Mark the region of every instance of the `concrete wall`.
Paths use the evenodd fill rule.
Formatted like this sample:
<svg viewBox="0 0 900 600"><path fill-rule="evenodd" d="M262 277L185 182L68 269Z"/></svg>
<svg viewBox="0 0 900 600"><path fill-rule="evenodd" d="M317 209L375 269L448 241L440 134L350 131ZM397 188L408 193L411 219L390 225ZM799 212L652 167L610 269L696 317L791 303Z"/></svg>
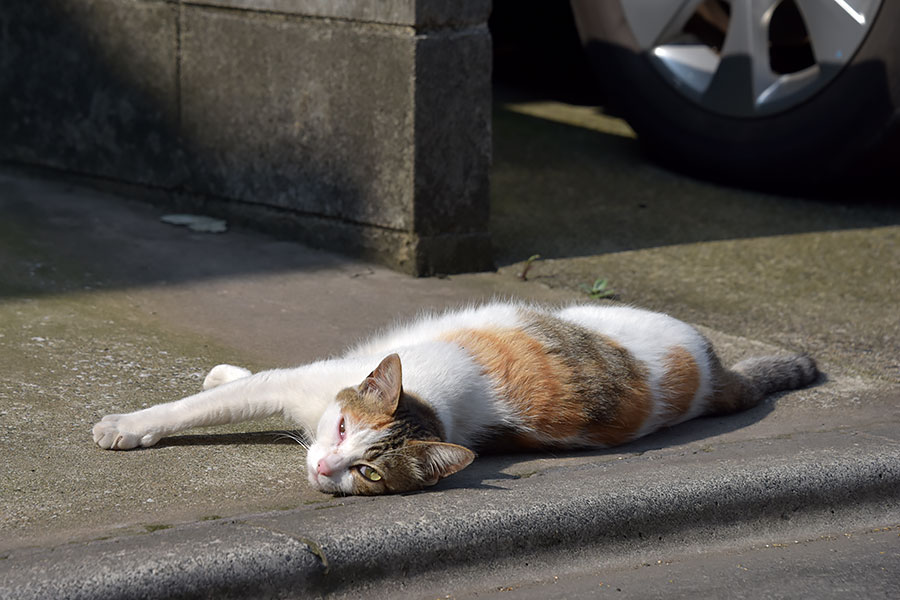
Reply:
<svg viewBox="0 0 900 600"><path fill-rule="evenodd" d="M308 243L369 257L413 274L486 269L492 265L488 221L488 170L490 159L490 38L486 26L491 0L113 0L5 0L0 5L0 160L39 165L158 188L176 196L181 204L286 233Z"/></svg>

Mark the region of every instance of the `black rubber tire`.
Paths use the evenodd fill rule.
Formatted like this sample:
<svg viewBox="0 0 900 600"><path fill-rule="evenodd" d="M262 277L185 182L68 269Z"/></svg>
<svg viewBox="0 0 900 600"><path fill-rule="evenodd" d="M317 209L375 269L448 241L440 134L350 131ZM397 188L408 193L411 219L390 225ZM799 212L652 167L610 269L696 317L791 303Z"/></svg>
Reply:
<svg viewBox="0 0 900 600"><path fill-rule="evenodd" d="M818 184L825 185L877 175L900 169L900 2L886 0L860 49L838 76L812 98L782 113L756 118L735 118L709 112L675 90L641 52L624 16L620 0L570 0L583 45L608 94L610 109L623 116L636 131L644 148L661 163L707 178L757 187L804 188Z"/></svg>

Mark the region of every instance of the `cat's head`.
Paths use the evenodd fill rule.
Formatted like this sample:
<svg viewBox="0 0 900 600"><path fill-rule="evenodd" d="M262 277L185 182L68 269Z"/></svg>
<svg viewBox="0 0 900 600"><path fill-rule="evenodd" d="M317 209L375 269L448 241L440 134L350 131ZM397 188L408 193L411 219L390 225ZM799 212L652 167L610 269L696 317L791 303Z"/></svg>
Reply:
<svg viewBox="0 0 900 600"><path fill-rule="evenodd" d="M342 390L320 419L315 442L310 446L307 457L308 479L313 487L328 493L370 495L411 491L434 485L437 481L462 469L471 463L475 456L473 452L459 445L442 442L443 433L440 421L429 405L403 390L401 363L398 355L392 354L383 360L378 366L359 386Z"/></svg>

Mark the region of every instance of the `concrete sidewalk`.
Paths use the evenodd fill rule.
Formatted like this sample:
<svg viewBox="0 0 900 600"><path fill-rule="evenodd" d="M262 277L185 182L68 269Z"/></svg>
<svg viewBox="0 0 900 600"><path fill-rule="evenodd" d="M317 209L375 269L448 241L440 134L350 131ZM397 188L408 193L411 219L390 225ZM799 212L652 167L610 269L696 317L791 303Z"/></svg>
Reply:
<svg viewBox="0 0 900 600"><path fill-rule="evenodd" d="M818 538L900 526L900 398L896 296L900 281L900 211L889 205L841 204L737 192L686 180L641 163L625 138L609 137L609 161L595 155L606 147L590 123L560 125L582 113L552 108L542 119L508 110L496 120L498 140L522 139L497 153L494 178L499 272L420 280L239 229L216 235L196 233L159 222L164 210L47 175L0 172L0 445L4 454L0 503L0 597L304 596L325 593L418 597L475 594L590 568L640 565L650 556L665 556ZM258 368L293 365L333 353L407 314L500 296L547 302L591 301L579 287L606 276L624 301L663 310L699 324L729 362L751 353L787 348L809 352L819 360L828 380L813 388L783 395L741 415L696 421L606 452L482 457L469 469L425 493L379 498L332 498L306 488L302 450L270 433L289 426L278 420L193 432L135 452L101 452L90 440L90 425L105 413L131 410L193 393L212 364L226 362ZM631 206L635 183L601 186L609 178L596 165L630 169L645 208ZM539 147L556 149L554 169L524 170ZM523 283L517 276L528 252L544 252ZM557 188L553 203L537 202ZM704 213L713 223L702 231Z"/></svg>

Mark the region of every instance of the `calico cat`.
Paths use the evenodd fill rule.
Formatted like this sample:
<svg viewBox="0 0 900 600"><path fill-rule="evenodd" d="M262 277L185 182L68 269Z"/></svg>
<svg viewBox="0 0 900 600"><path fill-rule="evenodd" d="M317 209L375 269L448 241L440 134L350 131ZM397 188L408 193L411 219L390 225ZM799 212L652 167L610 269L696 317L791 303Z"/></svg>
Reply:
<svg viewBox="0 0 900 600"><path fill-rule="evenodd" d="M577 306L556 310L510 303L495 303L421 318L379 336L339 357L295 368L258 372L227 365L213 367L203 383L204 391L181 400L122 415L108 415L93 427L93 439L102 449L124 449L154 445L161 437L194 427L238 422L280 414L298 424L314 439L307 452L308 481L320 491L338 494L377 494L410 491L429 486L471 464L477 449L600 448L617 445L698 416L730 413L752 407L770 393L807 386L819 376L814 360L804 355L769 356L741 361L731 369L723 368L707 340L691 326L666 315L627 307Z"/></svg>

